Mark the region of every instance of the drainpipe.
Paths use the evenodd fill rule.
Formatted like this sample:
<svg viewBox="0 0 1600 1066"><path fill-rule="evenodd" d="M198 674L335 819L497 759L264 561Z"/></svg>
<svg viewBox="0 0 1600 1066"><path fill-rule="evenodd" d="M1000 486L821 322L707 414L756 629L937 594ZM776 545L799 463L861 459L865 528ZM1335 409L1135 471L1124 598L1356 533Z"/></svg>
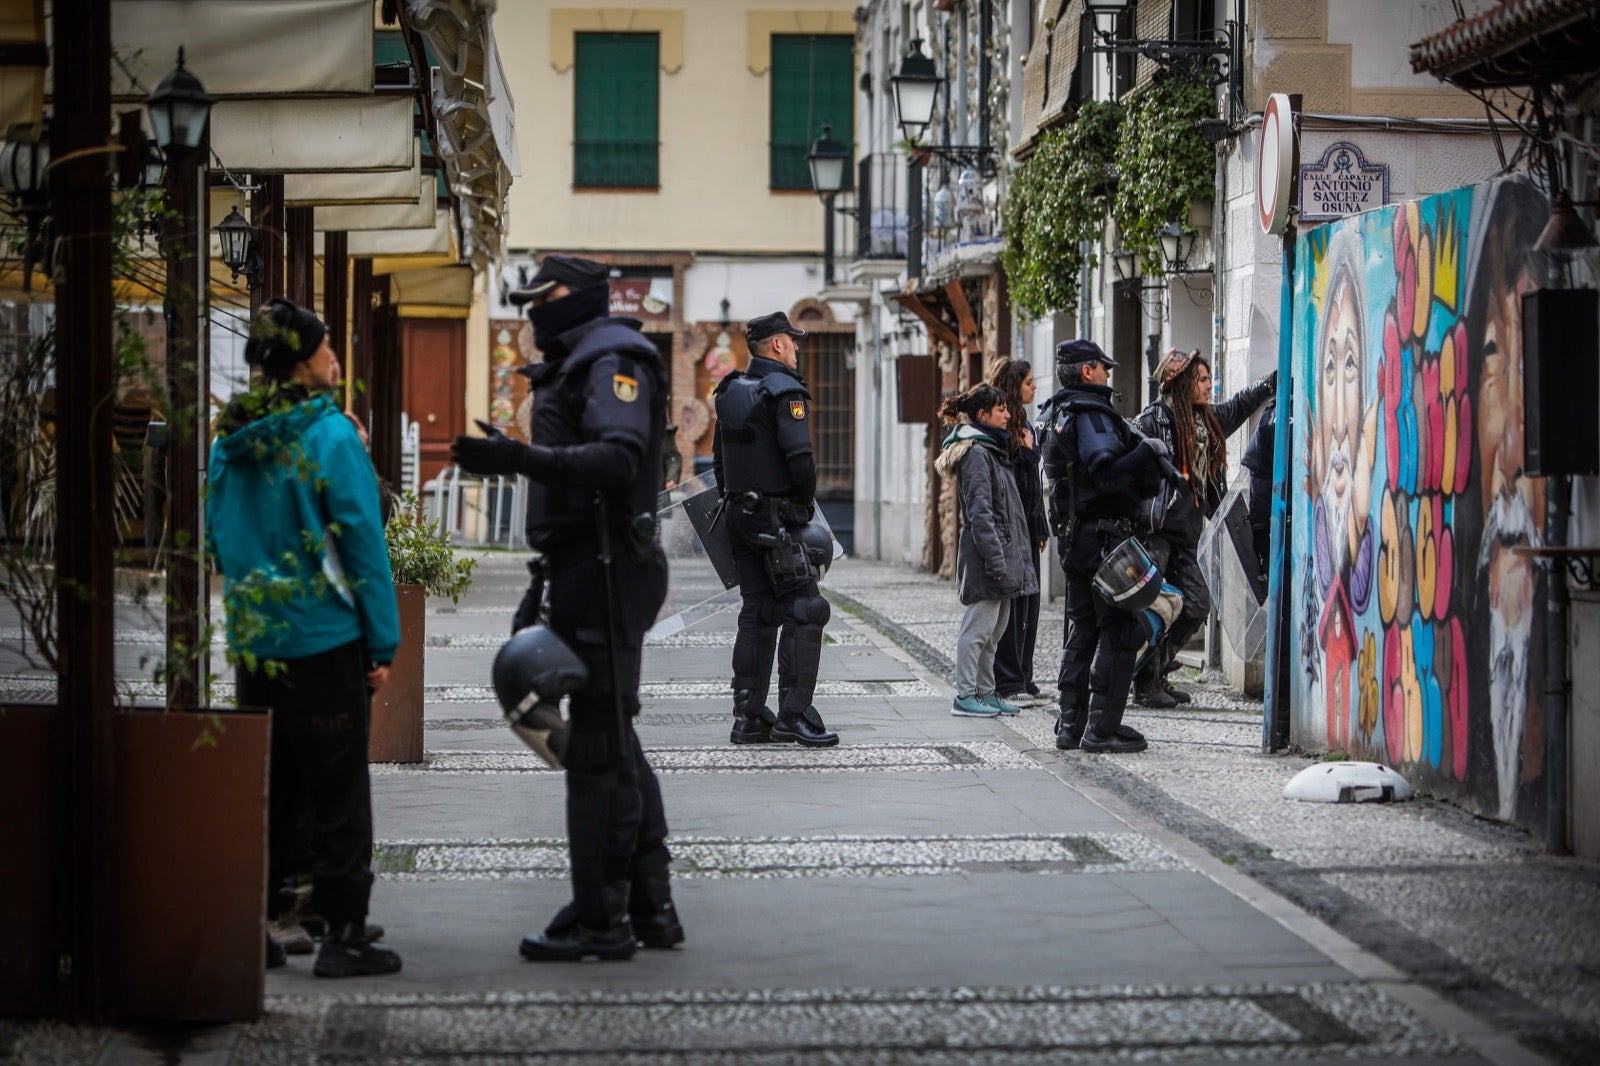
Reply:
<svg viewBox="0 0 1600 1066"><path fill-rule="evenodd" d="M1547 584L1545 688L1547 807L1545 852L1554 855L1568 855L1568 730L1570 682L1568 676L1568 620L1569 594L1565 559L1548 557ZM1564 548L1570 513L1570 478L1565 475L1548 478L1544 538L1546 548Z"/></svg>
<svg viewBox="0 0 1600 1066"><path fill-rule="evenodd" d="M873 353L873 381L874 395L878 398L873 437L874 505L873 559L882 562L882 538L881 534L883 510L883 437L885 421L883 379L883 344L880 305L876 302L868 302L871 319L871 341ZM881 298L874 281L874 296Z"/></svg>

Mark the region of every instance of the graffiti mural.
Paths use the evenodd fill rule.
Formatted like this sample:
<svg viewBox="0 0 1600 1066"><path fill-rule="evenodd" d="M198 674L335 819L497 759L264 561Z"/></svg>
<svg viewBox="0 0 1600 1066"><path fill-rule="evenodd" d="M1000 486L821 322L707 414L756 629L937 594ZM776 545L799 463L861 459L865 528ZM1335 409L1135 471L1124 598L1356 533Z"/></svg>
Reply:
<svg viewBox="0 0 1600 1066"><path fill-rule="evenodd" d="M1533 680L1542 676L1542 570L1514 548L1540 543L1543 481L1522 476L1522 379L1520 295L1532 285L1527 253L1549 214L1547 199L1524 179L1506 179L1340 220L1304 233L1296 246L1294 325L1295 470L1292 529L1291 649L1299 682L1291 694L1296 742L1392 764L1424 787L1499 818L1529 825L1542 818L1543 719Z"/></svg>

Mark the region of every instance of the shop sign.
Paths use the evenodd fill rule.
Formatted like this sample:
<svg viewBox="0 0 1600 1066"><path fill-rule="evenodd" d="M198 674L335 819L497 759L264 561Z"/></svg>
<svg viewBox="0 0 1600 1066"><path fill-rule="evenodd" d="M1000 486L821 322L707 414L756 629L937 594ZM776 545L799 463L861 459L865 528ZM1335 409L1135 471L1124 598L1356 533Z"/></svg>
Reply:
<svg viewBox="0 0 1600 1066"><path fill-rule="evenodd" d="M610 282L610 315L636 318L645 321L669 321L673 315L671 307L673 280L670 276L656 277L623 276L612 278Z"/></svg>
<svg viewBox="0 0 1600 1066"><path fill-rule="evenodd" d="M1318 162L1300 166L1300 220L1305 221L1322 221L1336 219L1384 206L1388 201L1390 167L1386 164L1369 164L1360 149L1350 141L1338 141L1329 146Z"/></svg>

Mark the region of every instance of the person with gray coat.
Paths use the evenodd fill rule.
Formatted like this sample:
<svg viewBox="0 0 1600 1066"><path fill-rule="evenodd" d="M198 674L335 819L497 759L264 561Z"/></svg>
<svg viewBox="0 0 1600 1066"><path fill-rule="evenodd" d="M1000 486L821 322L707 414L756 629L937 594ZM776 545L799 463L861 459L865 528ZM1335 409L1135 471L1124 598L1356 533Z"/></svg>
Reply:
<svg viewBox="0 0 1600 1066"><path fill-rule="evenodd" d="M952 427L934 467L940 475L957 483L961 524L957 555L957 595L966 609L957 635L955 716L980 717L1018 714L1019 709L996 694L994 662L1000 638L1006 628L1012 599L1038 592L1038 582L1026 514L1013 474L1008 449L1008 409L1004 395L992 385L981 384L944 401L939 414Z"/></svg>

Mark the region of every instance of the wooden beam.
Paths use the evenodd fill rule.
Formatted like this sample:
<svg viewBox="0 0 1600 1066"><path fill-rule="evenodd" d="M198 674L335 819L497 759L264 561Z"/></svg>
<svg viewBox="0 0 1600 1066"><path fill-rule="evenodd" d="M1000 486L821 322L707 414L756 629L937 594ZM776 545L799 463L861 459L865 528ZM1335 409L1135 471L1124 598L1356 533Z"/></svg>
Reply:
<svg viewBox="0 0 1600 1066"><path fill-rule="evenodd" d="M286 297L303 308L313 308L315 299L314 266L314 208L309 206L284 208L287 260Z"/></svg>
<svg viewBox="0 0 1600 1066"><path fill-rule="evenodd" d="M921 296L914 292L902 292L893 294L895 301L917 316L927 328L932 338L957 348L960 343L956 331L922 300Z"/></svg>
<svg viewBox="0 0 1600 1066"><path fill-rule="evenodd" d="M252 196L259 253L263 262L263 273L259 284L251 289L251 304L252 312L259 308L264 298L285 295L285 252L284 175L262 175L257 179L258 187Z"/></svg>
<svg viewBox="0 0 1600 1066"><path fill-rule="evenodd" d="M956 315L959 326L961 339L959 345L964 352L969 353L981 351L982 343L982 334L974 316L962 285L959 279L952 279L944 286L944 291Z"/></svg>

